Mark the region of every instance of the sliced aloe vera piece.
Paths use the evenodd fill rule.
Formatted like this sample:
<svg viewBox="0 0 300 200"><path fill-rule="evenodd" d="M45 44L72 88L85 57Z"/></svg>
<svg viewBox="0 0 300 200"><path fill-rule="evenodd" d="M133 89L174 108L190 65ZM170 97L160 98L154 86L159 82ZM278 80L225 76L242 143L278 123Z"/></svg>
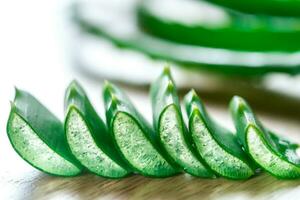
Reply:
<svg viewBox="0 0 300 200"><path fill-rule="evenodd" d="M207 0L207 1L230 8L244 12L248 13L261 14L265 14L281 16L295 16L299 17L300 15L300 1L298 0L225 0Z"/></svg>
<svg viewBox="0 0 300 200"><path fill-rule="evenodd" d="M182 64L178 66L191 67L197 69L208 70L225 74L236 75L249 75L261 76L267 73L274 72L279 72L291 74L298 74L300 71L300 52L289 53L279 52L255 52L237 51L225 49L213 48L191 45L186 45L177 43L152 36L141 31L135 23L134 13L134 9L136 5L133 0L128 2L126 0L121 6L111 5L108 1L100 2L79 3L73 6L74 21L83 32L106 39L119 46L130 50L134 50L155 58L174 62Z"/></svg>
<svg viewBox="0 0 300 200"><path fill-rule="evenodd" d="M212 121L210 117L207 113L202 102L193 90L187 94L185 98L186 105L186 109L189 117L189 126L191 134L195 144L196 148L201 156L206 162L210 167L213 170L218 174L224 177L232 179L246 179L254 175L254 165L243 151L235 135L229 131Z"/></svg>
<svg viewBox="0 0 300 200"><path fill-rule="evenodd" d="M264 169L275 176L279 178L287 179L298 178L300 177L300 156L296 152L298 145L290 142L283 138L278 136L264 127L261 123L256 117L252 110L246 101L243 98L235 96L230 103L230 107L237 131L238 137L245 150L253 159L259 165Z"/></svg>
<svg viewBox="0 0 300 200"><path fill-rule="evenodd" d="M65 101L65 109L66 113L65 126L65 134L71 151L78 161L90 171L100 176L111 178L120 178L130 174L129 168L118 154L106 127L105 124L95 111L85 92L78 82L73 81L69 86L66 92Z"/></svg>
<svg viewBox="0 0 300 200"><path fill-rule="evenodd" d="M80 174L82 170L82 166L78 163L69 150L64 135L64 130L63 125L58 118L57 118L35 98L27 92L16 89L16 93L14 101L12 104L11 110L7 125L7 131L9 139L13 147L22 158L34 167L51 175L64 176L74 176Z"/></svg>
<svg viewBox="0 0 300 200"><path fill-rule="evenodd" d="M134 170L142 175L154 177L167 177L178 173L178 170L171 165L167 159L167 157L159 147L157 140L151 127L148 123L136 109L124 93L119 88L107 82L104 87L104 99L108 124L115 142L118 147L120 153L132 168Z"/></svg>
<svg viewBox="0 0 300 200"><path fill-rule="evenodd" d="M233 49L245 51L300 51L300 22L299 18L266 16L260 16L240 13L232 10L225 10L220 7L203 1L185 0L144 0L140 5L137 12L139 25L148 33L155 36L176 42L187 44L229 49Z"/></svg>
<svg viewBox="0 0 300 200"><path fill-rule="evenodd" d="M175 162L179 165L188 173L195 176L204 177L214 177L214 173L202 162L200 157L193 147L192 141L190 135L187 134L187 130L184 123L181 112L179 100L177 94L176 87L170 73L170 69L166 67L160 77L152 84L151 89L151 95L153 114L154 126L161 145Z"/></svg>

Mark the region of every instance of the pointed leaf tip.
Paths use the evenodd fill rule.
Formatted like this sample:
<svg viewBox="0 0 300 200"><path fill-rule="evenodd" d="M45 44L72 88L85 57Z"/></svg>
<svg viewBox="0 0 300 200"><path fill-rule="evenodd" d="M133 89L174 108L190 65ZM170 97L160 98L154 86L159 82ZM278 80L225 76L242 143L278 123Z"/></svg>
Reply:
<svg viewBox="0 0 300 200"><path fill-rule="evenodd" d="M113 87L113 86L109 81L105 80L104 83L104 87L103 85L104 91L104 93L107 93L110 97L113 104L117 103L118 101L118 99L114 92Z"/></svg>
<svg viewBox="0 0 300 200"><path fill-rule="evenodd" d="M173 81L169 80L168 79L167 87L167 91L171 91L170 92L174 90L174 85Z"/></svg>
<svg viewBox="0 0 300 200"><path fill-rule="evenodd" d="M9 101L11 109L14 107L15 107L15 105L13 101Z"/></svg>
<svg viewBox="0 0 300 200"><path fill-rule="evenodd" d="M193 97L197 97L197 94L195 90L193 89L191 89L190 92Z"/></svg>
<svg viewBox="0 0 300 200"><path fill-rule="evenodd" d="M238 101L242 99L240 96L236 95L235 95L231 98L234 100Z"/></svg>
<svg viewBox="0 0 300 200"><path fill-rule="evenodd" d="M166 65L163 70L163 74L166 75L170 76L171 72L170 67L169 65Z"/></svg>
<svg viewBox="0 0 300 200"><path fill-rule="evenodd" d="M79 83L80 82L75 81L77 80L72 80L69 85L67 89L67 91L66 95L69 97L71 96L80 94L83 95L85 94L83 89Z"/></svg>
<svg viewBox="0 0 300 200"><path fill-rule="evenodd" d="M19 89L17 86L14 86L15 94L16 97L17 93L19 93L20 90Z"/></svg>
<svg viewBox="0 0 300 200"><path fill-rule="evenodd" d="M118 101L118 99L115 94L111 93L111 98L113 103L114 101L114 103Z"/></svg>
<svg viewBox="0 0 300 200"><path fill-rule="evenodd" d="M115 94L111 93L110 94L110 99L111 97L110 103L110 107L117 107L118 103L119 105L119 100Z"/></svg>
<svg viewBox="0 0 300 200"><path fill-rule="evenodd" d="M72 80L69 85L68 88L70 90L76 90L76 89L78 85L78 83L74 80Z"/></svg>
<svg viewBox="0 0 300 200"><path fill-rule="evenodd" d="M78 81L75 79L74 79L70 82L69 86L74 87L78 87L80 85Z"/></svg>
<svg viewBox="0 0 300 200"><path fill-rule="evenodd" d="M188 94L187 96L189 97L190 101L194 101L195 99L199 98L195 90L193 89L191 89Z"/></svg>
<svg viewBox="0 0 300 200"><path fill-rule="evenodd" d="M236 106L240 107L245 104L245 100L241 97L236 95L232 97L231 104L235 104Z"/></svg>
<svg viewBox="0 0 300 200"><path fill-rule="evenodd" d="M110 90L112 87L111 83L109 81L105 80L104 83L103 88L106 90Z"/></svg>
<svg viewBox="0 0 300 200"><path fill-rule="evenodd" d="M14 86L15 91L14 100L15 102L17 98L20 97L20 96L22 92L22 90L21 90L16 86Z"/></svg>

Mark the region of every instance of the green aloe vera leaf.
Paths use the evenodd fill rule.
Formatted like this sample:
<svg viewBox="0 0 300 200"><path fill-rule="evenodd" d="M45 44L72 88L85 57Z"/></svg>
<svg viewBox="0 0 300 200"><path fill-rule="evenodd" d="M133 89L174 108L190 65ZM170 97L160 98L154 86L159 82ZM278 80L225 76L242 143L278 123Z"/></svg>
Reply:
<svg viewBox="0 0 300 200"><path fill-rule="evenodd" d="M278 0L225 0L227 1L221 0L206 0L206 1L219 5L232 9L234 9L242 12L256 14L268 15L283 16L292 16L299 17L300 15L300 1L298 0L286 0L282 1Z"/></svg>
<svg viewBox="0 0 300 200"><path fill-rule="evenodd" d="M151 35L176 42L185 44L205 46L219 48L232 49L244 51L287 51L291 52L300 50L300 20L299 18L266 16L260 16L241 13L231 10L226 10L220 7L203 1L185 0L144 0L138 5L137 16L140 27L145 31ZM185 13L182 15L179 13Z"/></svg>
<svg viewBox="0 0 300 200"><path fill-rule="evenodd" d="M145 176L156 177L165 177L177 174L178 170L171 165L163 151L159 146L153 130L146 120L143 117L135 108L127 96L121 90L111 83L106 82L103 91L104 100L106 109L107 124L108 124L114 139L115 143L118 147L120 153L131 167L135 171Z"/></svg>
<svg viewBox="0 0 300 200"><path fill-rule="evenodd" d="M105 124L96 112L86 94L84 90L78 82L72 81L66 91L65 100L65 110L66 114L65 125L65 132L68 144L71 151L78 161L90 171L100 176L111 178L120 178L130 174L129 168L119 155L114 145L106 127Z"/></svg>
<svg viewBox="0 0 300 200"><path fill-rule="evenodd" d="M195 176L204 177L215 177L214 173L204 164L201 158L194 148L191 137L187 132L183 119L178 96L177 94L176 87L170 73L170 69L166 67L163 72L157 80L152 84L151 89L151 95L153 114L153 119L156 132L161 145L175 162L179 165L188 173Z"/></svg>
<svg viewBox="0 0 300 200"><path fill-rule="evenodd" d="M16 89L16 93L14 101L11 106L11 110L7 125L7 131L10 142L17 153L26 161L34 167L42 171L52 175L63 176L74 176L80 174L82 170L82 166L77 161L71 153L69 149L65 138L63 125L60 120L56 117L35 98L30 94L24 91Z"/></svg>
<svg viewBox="0 0 300 200"><path fill-rule="evenodd" d="M226 129L215 123L210 117L206 111L204 106L202 102L193 89L186 95L185 100L186 108L189 118L189 126L190 132L195 144L196 148L201 156L210 167L216 173L224 177L232 179L246 179L254 175L255 166L244 152L239 144L237 139L235 135Z"/></svg>
<svg viewBox="0 0 300 200"><path fill-rule="evenodd" d="M279 136L265 128L262 124L256 117L252 110L246 101L242 97L235 96L230 103L230 107L232 114L233 119L237 130L238 137L246 152L251 156L254 161L264 169L275 176L279 178L285 179L300 178L300 158L296 152L299 146Z"/></svg>
<svg viewBox="0 0 300 200"><path fill-rule="evenodd" d="M79 3L74 5L73 9L74 21L83 33L87 33L90 35L105 39L122 48L143 53L153 58L177 63L184 67L205 70L232 75L255 76L261 76L267 73L276 72L291 74L298 74L300 71L300 61L299 56L300 52L289 53L277 52L246 52L223 49L181 44L155 37L143 32L134 24L134 11L120 10L115 7L110 7L110 9L105 9L98 3L84 4ZM137 5L132 5L133 8Z"/></svg>

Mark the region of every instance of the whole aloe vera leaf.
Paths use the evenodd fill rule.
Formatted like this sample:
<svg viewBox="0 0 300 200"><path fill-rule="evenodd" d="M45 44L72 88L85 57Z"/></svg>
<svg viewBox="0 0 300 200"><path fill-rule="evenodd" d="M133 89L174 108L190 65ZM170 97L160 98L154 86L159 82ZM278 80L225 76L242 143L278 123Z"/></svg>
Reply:
<svg viewBox="0 0 300 200"><path fill-rule="evenodd" d="M154 125L157 136L162 148L164 148L170 157L188 173L195 176L206 177L215 177L214 173L204 164L201 158L194 148L191 137L188 133L183 120L179 100L174 82L172 77L170 71L169 67L166 67L163 72L156 81L152 83L151 90L151 95Z"/></svg>
<svg viewBox="0 0 300 200"><path fill-rule="evenodd" d="M296 0L287 0L283 1L271 0L263 0L265 1L257 0L246 0L242 1L230 0L225 1L221 0L206 0L206 1L222 6L239 11L245 13L260 15L282 16L289 17L287 16L294 17L299 17L300 15L300 1Z"/></svg>
<svg viewBox="0 0 300 200"><path fill-rule="evenodd" d="M159 146L153 130L146 120L143 117L135 108L126 95L118 88L114 85L106 82L103 91L103 93L106 111L107 123L108 124L115 143L118 146L119 152L131 167L135 171L145 176L158 177L167 177L178 173L178 170L170 164L163 152Z"/></svg>
<svg viewBox="0 0 300 200"><path fill-rule="evenodd" d="M11 110L7 126L7 130L8 136L13 147L22 158L34 167L49 174L61 176L74 176L80 174L82 170L82 166L74 157L69 150L64 133L63 123L56 117L35 98L30 94L24 91L16 89L16 93L14 101L12 104Z"/></svg>
<svg viewBox="0 0 300 200"><path fill-rule="evenodd" d="M277 72L291 74L298 74L300 71L300 65L299 52L292 53L276 52L235 51L226 49L213 48L191 45L185 45L154 37L141 31L132 19L134 19L134 12L125 12L114 7L106 12L98 12L102 9L101 4L93 3L86 4L84 3L78 3L73 7L74 21L82 31L91 35L103 38L122 48L137 51L156 59L161 59L178 63L181 67L207 70L224 74L250 76L262 76L268 73L273 73ZM135 3L132 7L136 6ZM114 14L122 13L118 15Z"/></svg>
<svg viewBox="0 0 300 200"><path fill-rule="evenodd" d="M255 167L254 165L243 150L237 139L235 135L228 130L222 127L213 121L208 114L202 102L193 89L186 95L185 100L186 108L189 118L189 126L190 132L194 141L196 148L201 156L213 171L218 174L224 177L232 179L246 179L253 175Z"/></svg>
<svg viewBox="0 0 300 200"><path fill-rule="evenodd" d="M65 98L65 110L66 114L65 125L65 134L71 151L78 161L90 171L100 176L111 178L120 178L130 174L129 168L117 152L116 148L113 143L110 134L109 134L105 124L96 112L86 94L84 90L78 82L72 81L66 91Z"/></svg>
<svg viewBox="0 0 300 200"><path fill-rule="evenodd" d="M231 111L234 122L236 127L239 140L243 146L246 152L251 156L254 161L264 169L275 176L279 178L287 179L298 178L300 177L300 158L295 151L298 149L298 145L291 142L279 136L265 128L262 124L256 117L254 113L246 101L240 97L236 96L231 100L230 107Z"/></svg>
<svg viewBox="0 0 300 200"><path fill-rule="evenodd" d="M243 51L249 51L266 52L271 51L294 52L300 50L299 44L300 36L300 22L299 18L294 18L288 17L249 15L231 10L226 10L222 8L203 1L197 2L193 0L142 0L137 9L137 17L138 23L142 30L154 36L175 42L192 45L204 46L216 48L233 49ZM189 12L189 15L178 15L179 10L184 13Z"/></svg>

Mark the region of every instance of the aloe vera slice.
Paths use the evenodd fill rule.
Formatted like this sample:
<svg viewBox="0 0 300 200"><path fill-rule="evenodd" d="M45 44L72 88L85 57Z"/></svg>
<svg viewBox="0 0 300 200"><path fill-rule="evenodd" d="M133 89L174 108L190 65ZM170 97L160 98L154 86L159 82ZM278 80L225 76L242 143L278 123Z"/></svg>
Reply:
<svg viewBox="0 0 300 200"><path fill-rule="evenodd" d="M300 35L300 22L299 18L266 16L258 16L240 13L232 10L226 10L220 7L203 1L185 0L145 0L139 5L137 13L139 25L148 33L157 37L185 44L205 46L218 48L233 49L245 51L299 51Z"/></svg>
<svg viewBox="0 0 300 200"><path fill-rule="evenodd" d="M106 127L105 124L95 111L85 92L78 82L73 81L66 90L65 103L66 118L65 121L65 132L68 144L71 151L78 161L90 171L100 176L111 178L120 178L130 174L129 167L123 162L121 157L119 156Z"/></svg>
<svg viewBox="0 0 300 200"><path fill-rule="evenodd" d="M298 0L282 0L284 1L278 0L225 0L227 1L221 0L206 0L209 2L213 3L229 8L237 10L248 13L259 14L266 14L280 16L294 16L299 17L300 15L300 1Z"/></svg>
<svg viewBox="0 0 300 200"><path fill-rule="evenodd" d="M135 171L145 176L158 177L167 177L178 173L178 170L173 167L169 162L163 152L159 147L157 140L151 127L148 123L136 109L125 94L118 88L110 83L106 82L103 92L107 118L109 127L113 136L115 143L118 147L120 153L132 168Z"/></svg>
<svg viewBox="0 0 300 200"><path fill-rule="evenodd" d="M177 94L176 87L170 73L170 69L166 67L160 77L152 84L151 89L151 95L153 114L154 128L155 126L156 133L161 145L175 162L179 165L188 173L195 176L204 177L215 177L213 172L202 162L200 157L193 147L192 141L190 137L187 132L182 116L179 100Z"/></svg>
<svg viewBox="0 0 300 200"><path fill-rule="evenodd" d="M7 131L10 142L17 153L27 162L34 167L42 171L52 175L63 176L74 176L80 174L82 170L82 166L78 163L69 150L64 135L64 130L63 125L58 118L57 118L35 98L30 94L24 91L16 89L16 93L14 101L11 106L11 110L7 125Z"/></svg>
<svg viewBox="0 0 300 200"><path fill-rule="evenodd" d="M279 178L287 179L298 178L300 177L300 158L296 151L299 146L283 138L278 136L264 127L261 123L256 117L252 110L248 104L243 98L237 96L232 99L230 106L232 115L237 131L238 137L246 152L252 157L254 161L264 169L275 176Z"/></svg>
<svg viewBox="0 0 300 200"><path fill-rule="evenodd" d="M201 156L215 173L227 178L234 179L246 179L254 175L254 171L255 167L254 165L243 151L235 135L229 131L214 122L207 113L202 102L195 92L192 90L187 94L185 98L186 108L189 118L189 126L190 132L194 141L196 148Z"/></svg>
<svg viewBox="0 0 300 200"><path fill-rule="evenodd" d="M153 58L175 62L184 67L191 67L197 69L208 70L225 74L235 75L260 76L272 72L279 72L291 74L298 74L300 71L300 60L299 51L293 53L273 52L244 52L225 49L213 48L191 45L185 45L154 37L141 31L138 26L134 23L134 9L137 4L132 4L133 0L128 2L124 0L123 6L108 6L109 2L105 1L104 5L98 2L84 3L78 3L73 6L74 21L82 31L83 33L87 33L100 38L109 40L114 44L120 47L140 52L148 55ZM129 9L121 9L125 7Z"/></svg>

